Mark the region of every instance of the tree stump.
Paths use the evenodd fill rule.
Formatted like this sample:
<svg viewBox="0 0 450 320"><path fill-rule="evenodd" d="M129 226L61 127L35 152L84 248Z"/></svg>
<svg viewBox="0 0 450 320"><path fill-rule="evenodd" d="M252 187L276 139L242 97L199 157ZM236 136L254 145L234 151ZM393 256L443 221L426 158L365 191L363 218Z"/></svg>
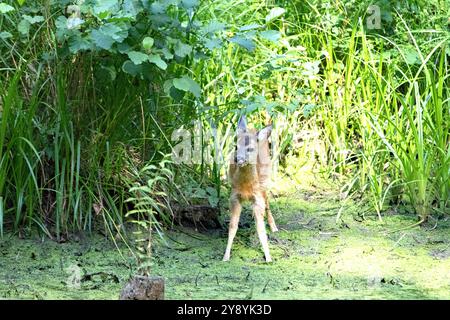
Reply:
<svg viewBox="0 0 450 320"><path fill-rule="evenodd" d="M162 277L154 276L136 276L128 281L123 288L120 295L119 300L164 300L164 280Z"/></svg>

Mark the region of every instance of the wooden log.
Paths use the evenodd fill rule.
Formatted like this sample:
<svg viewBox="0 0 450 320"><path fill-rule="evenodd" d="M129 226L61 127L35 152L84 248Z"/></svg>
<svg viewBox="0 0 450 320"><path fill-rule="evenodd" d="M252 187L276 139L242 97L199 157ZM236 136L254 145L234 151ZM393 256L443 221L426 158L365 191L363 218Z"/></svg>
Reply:
<svg viewBox="0 0 450 320"><path fill-rule="evenodd" d="M221 225L219 221L219 215L220 211L218 208L207 205L198 205L182 206L178 205L172 207L174 214L175 222L180 225L188 227L193 227L196 229L200 228L205 230L210 229L214 229L221 228Z"/></svg>

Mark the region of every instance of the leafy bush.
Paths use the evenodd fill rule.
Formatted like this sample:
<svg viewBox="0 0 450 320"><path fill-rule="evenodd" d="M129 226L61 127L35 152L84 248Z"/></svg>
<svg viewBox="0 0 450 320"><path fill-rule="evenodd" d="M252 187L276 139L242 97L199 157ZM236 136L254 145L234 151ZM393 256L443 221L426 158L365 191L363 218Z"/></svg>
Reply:
<svg viewBox="0 0 450 320"><path fill-rule="evenodd" d="M345 195L359 197L368 210L381 218L384 211L401 205L425 218L430 214L449 212L449 90L449 38L448 5L441 1L307 1L279 1L274 5L256 0L210 1L183 0L21 1L5 0L0 2L0 226L23 231L34 225L50 237L63 241L72 230L92 229L102 221L108 234L125 231L126 213L139 205L124 201L137 196L131 188L135 185L143 186L157 175L165 154L170 154L174 143L170 138L173 131L181 127L192 130L199 120L202 125L202 138L211 132L228 136L220 145L225 154L233 145L232 131L239 114L247 113L257 128L272 118L276 131L273 140L273 151L281 166L297 157L299 166L306 164L339 179ZM172 188L165 190L169 201L202 202L220 206L227 192L224 184L227 162L211 163L202 160L199 164L170 166ZM372 13L371 4L380 7L380 28L369 28L366 20ZM201 141L201 153L214 144L213 137ZM139 170L155 165L148 175ZM158 204L163 200L148 194Z"/></svg>

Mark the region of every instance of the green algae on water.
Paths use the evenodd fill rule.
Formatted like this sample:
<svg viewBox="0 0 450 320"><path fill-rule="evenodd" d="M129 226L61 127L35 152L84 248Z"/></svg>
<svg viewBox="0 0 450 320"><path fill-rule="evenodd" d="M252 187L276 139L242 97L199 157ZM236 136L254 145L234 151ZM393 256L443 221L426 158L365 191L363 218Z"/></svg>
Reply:
<svg viewBox="0 0 450 320"><path fill-rule="evenodd" d="M152 273L166 278L166 299L450 299L450 220L440 220L435 228L417 227L393 233L387 232L414 223L415 217L411 215L386 215L382 224L375 219L356 220L359 208L350 204L345 207L345 213L336 224L336 217L340 207L339 198L328 192L303 189L272 199L272 210L280 230L277 234L269 234L273 263L266 264L256 236L249 207L244 207L230 262L221 262L226 243L226 230L198 233L191 229L168 230L166 240L155 243L154 248ZM135 272L135 261L124 245L121 254L109 239L94 234L81 241L75 241L59 244L49 240L33 239L22 240L7 234L0 243L0 299L118 299L121 288Z"/></svg>

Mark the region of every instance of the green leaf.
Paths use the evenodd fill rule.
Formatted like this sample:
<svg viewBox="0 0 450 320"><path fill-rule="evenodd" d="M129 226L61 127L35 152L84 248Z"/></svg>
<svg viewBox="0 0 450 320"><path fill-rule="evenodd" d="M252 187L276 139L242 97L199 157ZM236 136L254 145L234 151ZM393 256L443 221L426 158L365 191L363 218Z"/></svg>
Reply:
<svg viewBox="0 0 450 320"><path fill-rule="evenodd" d="M257 29L261 27L262 26L256 23L251 23L253 24L245 25L239 28L240 31L245 31Z"/></svg>
<svg viewBox="0 0 450 320"><path fill-rule="evenodd" d="M268 40L275 43L281 38L281 33L275 30L267 30L265 31L260 32L260 36L264 39Z"/></svg>
<svg viewBox="0 0 450 320"><path fill-rule="evenodd" d="M181 102L184 97L186 93L185 91L180 90L173 86L172 86L169 91L169 96L173 99L178 102Z"/></svg>
<svg viewBox="0 0 450 320"><path fill-rule="evenodd" d="M156 1L155 2L151 4L150 9L151 13L156 14L154 15L159 15L164 14L166 10L166 6L161 3L162 2Z"/></svg>
<svg viewBox="0 0 450 320"><path fill-rule="evenodd" d="M135 65L139 65L144 62L149 60L149 56L146 54L141 52L135 51L130 51L132 52L128 52L127 54L130 59Z"/></svg>
<svg viewBox="0 0 450 320"><path fill-rule="evenodd" d="M150 55L148 61L157 65L160 69L165 70L167 69L167 65L165 61L161 59L162 58L158 55L154 54L155 55Z"/></svg>
<svg viewBox="0 0 450 320"><path fill-rule="evenodd" d="M2 32L0 32L0 39L7 39L12 37L12 34L8 32L4 31Z"/></svg>
<svg viewBox="0 0 450 320"><path fill-rule="evenodd" d="M185 8L186 9L190 9L194 7L198 6L199 2L198 0L182 0L181 2L181 6Z"/></svg>
<svg viewBox="0 0 450 320"><path fill-rule="evenodd" d="M67 19L67 28L70 29L79 29L80 27L85 21L77 17L71 17Z"/></svg>
<svg viewBox="0 0 450 320"><path fill-rule="evenodd" d="M170 80L166 80L163 85L163 91L164 91L166 95L170 95L170 90L173 86L173 82L171 78Z"/></svg>
<svg viewBox="0 0 450 320"><path fill-rule="evenodd" d="M132 61L128 60L124 62L124 63L122 66L122 70L126 73L127 73L133 76L139 75L143 67L140 65L135 65Z"/></svg>
<svg viewBox="0 0 450 320"><path fill-rule="evenodd" d="M311 79L313 78L319 73L320 69L320 61L315 61L309 62L310 61L306 62L303 65L304 70L302 71L302 75L303 75Z"/></svg>
<svg viewBox="0 0 450 320"><path fill-rule="evenodd" d="M212 38L214 39L206 39L204 42L205 47L209 49L210 50L217 49L215 48L220 48L222 44L221 40L216 38Z"/></svg>
<svg viewBox="0 0 450 320"><path fill-rule="evenodd" d="M132 51L130 46L125 42L121 42L123 43L118 43L116 47L118 51L119 52L123 54L128 53L130 51Z"/></svg>
<svg viewBox="0 0 450 320"><path fill-rule="evenodd" d="M96 3L93 7L94 14L96 14L99 18L103 19L107 17L109 14L118 10L118 1L116 0L96 0Z"/></svg>
<svg viewBox="0 0 450 320"><path fill-rule="evenodd" d="M124 0L123 3L122 8L123 6L123 11L126 16L134 18L144 9L141 2L140 1L130 0Z"/></svg>
<svg viewBox="0 0 450 320"><path fill-rule="evenodd" d="M5 3L1 2L0 5L0 13L2 13L2 14L10 12L15 10L15 8Z"/></svg>
<svg viewBox="0 0 450 320"><path fill-rule="evenodd" d="M250 39L240 35L235 35L237 36L232 37L229 41L237 44L243 47L249 51L253 51L254 50L256 46L254 42Z"/></svg>
<svg viewBox="0 0 450 320"><path fill-rule="evenodd" d="M91 43L85 36L84 38L79 34L75 36L74 36L69 39L69 48L70 52L74 53L74 54L80 51L85 51L91 49Z"/></svg>
<svg viewBox="0 0 450 320"><path fill-rule="evenodd" d="M217 207L219 200L220 199L216 196L208 196L208 200L209 204L213 207Z"/></svg>
<svg viewBox="0 0 450 320"><path fill-rule="evenodd" d="M408 48L404 50L405 61L408 65L419 64L420 64L420 59L418 54L415 50L411 48Z"/></svg>
<svg viewBox="0 0 450 320"><path fill-rule="evenodd" d="M180 41L177 41L177 42L174 48L175 54L176 55L182 58L186 57L188 55L192 52L192 46L191 46Z"/></svg>
<svg viewBox="0 0 450 320"><path fill-rule="evenodd" d="M273 8L272 8L269 13L265 18L266 22L267 23L279 17L285 13L287 11L283 8L277 7Z"/></svg>
<svg viewBox="0 0 450 320"><path fill-rule="evenodd" d="M25 3L26 0L17 0L18 4L21 6Z"/></svg>
<svg viewBox="0 0 450 320"><path fill-rule="evenodd" d="M178 5L180 2L180 0L162 0L162 3L166 6L174 5Z"/></svg>
<svg viewBox="0 0 450 320"><path fill-rule="evenodd" d="M104 77L111 81L113 81L116 79L117 75L117 73L114 67L115 66L101 65L100 68L101 74L108 77Z"/></svg>
<svg viewBox="0 0 450 320"><path fill-rule="evenodd" d="M128 36L128 29L126 24L122 22L118 22L120 23L108 23L100 27L101 32L113 38L114 40L115 41L120 43L121 42Z"/></svg>
<svg viewBox="0 0 450 320"><path fill-rule="evenodd" d="M31 24L33 24L45 21L44 17L42 16L35 16L23 15L23 18L29 22Z"/></svg>
<svg viewBox="0 0 450 320"><path fill-rule="evenodd" d="M154 43L154 39L150 37L145 37L142 42L142 43L144 50L149 51L147 52L151 51L152 46L153 48Z"/></svg>
<svg viewBox="0 0 450 320"><path fill-rule="evenodd" d="M106 35L99 30L92 30L91 34L94 44L100 48L108 50L111 48L114 42L114 38L113 40L110 36Z"/></svg>
<svg viewBox="0 0 450 320"><path fill-rule="evenodd" d="M314 104L306 104L303 108L303 113L306 118L308 118L313 112L316 108L317 106Z"/></svg>
<svg viewBox="0 0 450 320"><path fill-rule="evenodd" d="M223 31L225 28L225 24L219 21L215 20L214 20L204 27L201 28L204 33L207 34L211 34L215 33L219 31Z"/></svg>
<svg viewBox="0 0 450 320"><path fill-rule="evenodd" d="M29 33L31 25L37 23L45 21L44 17L42 16L34 16L34 17L27 15L23 15L22 18L23 18L18 25L18 29L19 33L23 35L23 36L27 36Z"/></svg>
<svg viewBox="0 0 450 320"><path fill-rule="evenodd" d="M187 76L183 76L182 78L177 78L173 79L173 83L174 87L180 90L187 92L191 92L195 97L199 98L201 94L201 89L197 82L196 82Z"/></svg>
<svg viewBox="0 0 450 320"><path fill-rule="evenodd" d="M169 60L173 58L173 55L167 47L163 47L162 50L161 50L166 60Z"/></svg>
<svg viewBox="0 0 450 320"><path fill-rule="evenodd" d="M103 49L109 50L115 42L121 43L128 36L128 32L124 23L120 23L116 24L112 23L107 23L99 28L92 30L91 35L95 45Z"/></svg>
<svg viewBox="0 0 450 320"><path fill-rule="evenodd" d="M26 36L29 34L30 26L31 26L30 22L25 19L22 19L18 25L18 30L21 35Z"/></svg>
<svg viewBox="0 0 450 320"><path fill-rule="evenodd" d="M68 32L67 23L67 18L64 16L60 16L55 20L56 32L56 37L58 41L63 41L63 40L65 36Z"/></svg>

